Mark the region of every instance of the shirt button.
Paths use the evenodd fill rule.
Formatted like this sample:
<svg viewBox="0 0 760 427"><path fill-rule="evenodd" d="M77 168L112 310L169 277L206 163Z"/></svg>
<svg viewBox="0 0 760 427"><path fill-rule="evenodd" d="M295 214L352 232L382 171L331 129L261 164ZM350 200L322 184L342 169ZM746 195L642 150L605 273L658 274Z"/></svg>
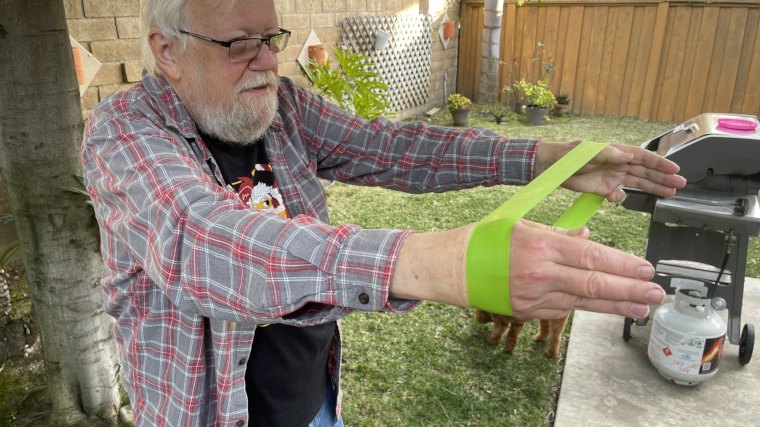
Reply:
<svg viewBox="0 0 760 427"><path fill-rule="evenodd" d="M369 297L366 293L362 292L358 297L360 303L363 304L367 304L369 301Z"/></svg>
<svg viewBox="0 0 760 427"><path fill-rule="evenodd" d="M239 365L245 365L247 361L246 358L241 358L239 361Z"/></svg>
<svg viewBox="0 0 760 427"><path fill-rule="evenodd" d="M241 426L245 425L245 421L243 420L238 420L236 424L239 427L243 427Z"/></svg>

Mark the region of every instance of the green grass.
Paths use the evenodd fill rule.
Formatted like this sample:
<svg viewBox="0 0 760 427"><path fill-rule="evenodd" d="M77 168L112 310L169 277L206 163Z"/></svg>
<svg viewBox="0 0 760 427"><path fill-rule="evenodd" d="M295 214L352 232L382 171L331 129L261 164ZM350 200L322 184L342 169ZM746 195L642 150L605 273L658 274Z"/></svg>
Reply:
<svg viewBox="0 0 760 427"><path fill-rule="evenodd" d="M343 321L345 342L343 379L344 393L343 416L347 426L467 426L543 426L550 423L561 379L562 361L549 361L543 355L543 346L531 342L530 337L535 331L535 325L528 325L514 354L506 355L500 352L501 346L492 346L484 342L491 326L475 324L470 310L429 303L424 303L411 314L354 313ZM328 189L332 223L353 223L369 228L403 228L425 231L448 229L478 220L497 207L513 194L516 188L508 186L464 190L440 194L410 195L392 191L335 184ZM476 116L469 124L488 127L499 133L519 137L534 137L554 141L580 139L614 143L639 144L672 128L675 124L646 122L632 119L577 116L555 119L549 125L526 128L513 116L508 125L497 125ZM643 255L649 219L649 214L629 210L606 202L589 222L593 240L639 255ZM558 190L526 216L530 219L549 224L569 205L575 195L565 190ZM760 238L751 240L747 277L760 277ZM430 122L450 126L451 120L447 111L442 111Z"/></svg>

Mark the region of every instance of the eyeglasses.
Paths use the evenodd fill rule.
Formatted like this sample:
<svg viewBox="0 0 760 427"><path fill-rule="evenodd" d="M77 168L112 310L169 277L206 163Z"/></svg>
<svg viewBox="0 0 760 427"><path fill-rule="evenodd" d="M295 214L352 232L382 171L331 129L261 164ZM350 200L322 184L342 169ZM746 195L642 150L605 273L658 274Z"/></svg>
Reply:
<svg viewBox="0 0 760 427"><path fill-rule="evenodd" d="M255 58L259 52L262 44L266 44L269 49L272 53L277 53L285 49L291 35L291 31L279 28L279 33L263 37L240 38L227 41L216 40L211 38L183 30L179 30L180 33L228 48L229 52L229 57L234 60L249 60Z"/></svg>

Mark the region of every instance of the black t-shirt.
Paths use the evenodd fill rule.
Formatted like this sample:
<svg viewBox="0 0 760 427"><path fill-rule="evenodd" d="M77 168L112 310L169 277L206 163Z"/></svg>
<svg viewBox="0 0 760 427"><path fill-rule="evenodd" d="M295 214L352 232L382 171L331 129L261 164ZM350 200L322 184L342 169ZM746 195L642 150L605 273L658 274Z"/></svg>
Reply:
<svg viewBox="0 0 760 427"><path fill-rule="evenodd" d="M257 328L246 372L246 388L249 404L250 426L282 427L305 426L314 418L324 399L327 380L327 366L331 341L336 331L336 322L307 327L297 327L280 324L271 324ZM272 212L287 218L288 214L276 184L262 141L246 145L225 143L205 134L201 136L211 152L222 173L227 187L237 192L243 202L251 208Z"/></svg>

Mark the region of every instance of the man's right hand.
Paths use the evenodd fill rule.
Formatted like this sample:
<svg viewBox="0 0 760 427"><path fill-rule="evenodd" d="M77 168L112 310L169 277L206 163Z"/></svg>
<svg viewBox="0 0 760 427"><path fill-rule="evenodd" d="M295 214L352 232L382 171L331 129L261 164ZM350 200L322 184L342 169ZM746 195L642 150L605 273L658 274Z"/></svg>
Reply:
<svg viewBox="0 0 760 427"><path fill-rule="evenodd" d="M636 256L588 240L588 229L566 231L521 219L512 230L510 254L510 298L514 316L528 318L562 318L572 308L644 319L649 313L649 304L662 303L665 294L660 286L649 281L654 276L654 270L650 263ZM442 232L418 234L408 237L401 250L396 266L390 292L393 297L400 298L430 300L465 307L469 307L465 275L465 257L470 234L474 223L457 229Z"/></svg>
<svg viewBox="0 0 760 427"><path fill-rule="evenodd" d="M649 316L649 305L662 303L665 294L660 286L649 281L656 273L650 263L639 257L588 240L588 228L567 231L524 220L520 220L513 228L510 256L510 296L514 316L530 318L562 318L572 309L616 314L633 318L643 318Z"/></svg>

